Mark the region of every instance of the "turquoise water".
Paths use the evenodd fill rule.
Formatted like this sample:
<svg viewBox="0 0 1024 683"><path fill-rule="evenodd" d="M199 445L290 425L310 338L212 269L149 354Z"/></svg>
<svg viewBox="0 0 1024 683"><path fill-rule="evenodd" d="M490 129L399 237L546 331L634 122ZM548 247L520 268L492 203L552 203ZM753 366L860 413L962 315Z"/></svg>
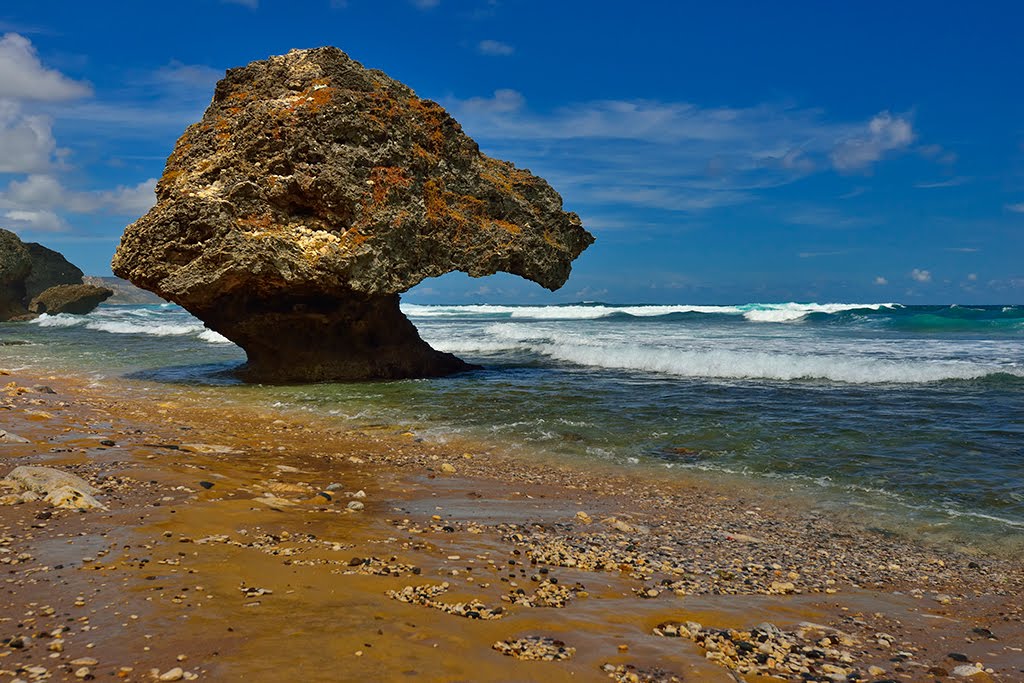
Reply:
<svg viewBox="0 0 1024 683"><path fill-rule="evenodd" d="M0 324L0 340L20 339L29 345L0 346L3 364L74 370L153 381L207 385L212 392L331 415L355 423L399 423L430 439L479 438L514 451L577 461L656 469L669 478L677 473L739 478L775 491L792 491L862 523L941 537L1024 544L1024 306L904 306L897 304L786 304L727 306L616 306L601 304L538 306L403 306L430 344L483 366L484 370L439 380L273 387L241 387L229 371L245 359L241 351L174 306L104 306L90 317L44 317L34 323Z"/></svg>

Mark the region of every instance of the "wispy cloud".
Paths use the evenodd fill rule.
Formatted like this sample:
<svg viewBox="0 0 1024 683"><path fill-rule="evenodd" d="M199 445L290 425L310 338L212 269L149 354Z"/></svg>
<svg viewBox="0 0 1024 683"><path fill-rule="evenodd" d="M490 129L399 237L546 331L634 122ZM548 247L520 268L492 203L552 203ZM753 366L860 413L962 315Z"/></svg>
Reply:
<svg viewBox="0 0 1024 683"><path fill-rule="evenodd" d="M520 91L501 88L488 97L446 98L443 103L485 150L537 170L554 181L568 198L603 203L626 203L641 207L690 212L752 201L759 191L788 184L812 174L835 168L863 170L909 144L914 137L908 121L883 112L864 122L828 122L822 110L767 103L745 108L703 107L691 103L648 100L601 100L577 103L546 112L533 111Z"/></svg>
<svg viewBox="0 0 1024 683"><path fill-rule="evenodd" d="M94 98L77 104L71 116L65 107L45 105L39 109L59 122L61 130L74 135L87 133L91 136L112 136L118 139L135 138L150 140L166 135L173 141L185 126L198 120L210 102L216 82L224 77L224 70L205 65L187 64L174 60L156 70L129 72L123 76L123 90L102 93L102 97Z"/></svg>
<svg viewBox="0 0 1024 683"><path fill-rule="evenodd" d="M226 71L205 65L187 64L172 59L167 65L157 69L142 80L147 81L151 84L162 85L175 89L184 88L190 90L200 89L212 95L213 87L217 81L224 77Z"/></svg>
<svg viewBox="0 0 1024 683"><path fill-rule="evenodd" d="M807 259L845 255L850 253L855 250L849 249L842 249L844 250L821 251L814 252L808 251L798 253L799 258Z"/></svg>
<svg viewBox="0 0 1024 683"><path fill-rule="evenodd" d="M871 225L874 221L870 218L862 215L852 216L831 207L810 204L792 206L782 212L781 219L787 224L817 227L829 229L845 229L856 228Z"/></svg>
<svg viewBox="0 0 1024 683"><path fill-rule="evenodd" d="M480 41L477 46L478 51L483 55L492 56L509 56L515 53L515 48L508 44L496 40L486 39Z"/></svg>
<svg viewBox="0 0 1024 683"><path fill-rule="evenodd" d="M925 158L946 165L952 165L957 161L958 155L954 152L948 150L937 144L929 144L925 145L921 145L916 148L918 153Z"/></svg>
<svg viewBox="0 0 1024 683"><path fill-rule="evenodd" d="M229 4L234 4L243 6L253 10L258 9L259 5L259 0L220 0L223 2Z"/></svg>
<svg viewBox="0 0 1024 683"><path fill-rule="evenodd" d="M1024 202L1017 203L1009 204L1005 205L1005 208L1010 211L1016 213L1024 213Z"/></svg>
<svg viewBox="0 0 1024 683"><path fill-rule="evenodd" d="M903 117L892 115L887 110L872 118L867 128L841 141L832 152L830 156L834 167L841 172L853 172L866 170L888 153L905 149L914 141L915 135L910 121Z"/></svg>
<svg viewBox="0 0 1024 683"><path fill-rule="evenodd" d="M930 182L921 182L915 183L914 187L921 189L933 189L959 186L970 182L971 178L964 176L958 176L946 180Z"/></svg>
<svg viewBox="0 0 1024 683"><path fill-rule="evenodd" d="M49 27L37 24L28 24L17 22L4 21L0 20L0 32L9 33L15 33L23 35L59 35L59 33Z"/></svg>
<svg viewBox="0 0 1024 683"><path fill-rule="evenodd" d="M877 276L873 281L875 285L882 286L888 285L889 283L888 279L883 276Z"/></svg>
<svg viewBox="0 0 1024 683"><path fill-rule="evenodd" d="M945 251L963 253L975 253L981 251L978 247L948 247L944 249Z"/></svg>
<svg viewBox="0 0 1024 683"><path fill-rule="evenodd" d="M418 9L423 10L427 10L435 8L440 5L440 0L410 0L411 4L412 4Z"/></svg>

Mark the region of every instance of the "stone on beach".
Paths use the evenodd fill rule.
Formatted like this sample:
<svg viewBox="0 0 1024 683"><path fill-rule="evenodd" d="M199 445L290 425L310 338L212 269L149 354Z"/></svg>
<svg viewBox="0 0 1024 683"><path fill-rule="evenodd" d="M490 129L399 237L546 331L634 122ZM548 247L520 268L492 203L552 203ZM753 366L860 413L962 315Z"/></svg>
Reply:
<svg viewBox="0 0 1024 683"><path fill-rule="evenodd" d="M462 360L429 347L399 309L399 294L428 278L459 270L477 278L504 270L554 290L566 282L573 261L593 240L576 214L563 211L561 196L542 179L511 164L485 156L447 112L381 72L367 69L334 47L294 51L227 72L202 120L185 130L157 186L157 206L126 229L113 261L114 273L179 304L247 351L246 376L260 381L301 381L439 376L470 369Z"/></svg>
<svg viewBox="0 0 1024 683"><path fill-rule="evenodd" d="M37 466L20 466L12 470L3 481L6 485L29 494L36 494L55 507L70 509L107 509L93 495L99 492L85 480L75 475L53 468ZM22 500L26 499L23 493Z"/></svg>
<svg viewBox="0 0 1024 683"><path fill-rule="evenodd" d="M29 440L16 434L0 429L0 443L30 443Z"/></svg>

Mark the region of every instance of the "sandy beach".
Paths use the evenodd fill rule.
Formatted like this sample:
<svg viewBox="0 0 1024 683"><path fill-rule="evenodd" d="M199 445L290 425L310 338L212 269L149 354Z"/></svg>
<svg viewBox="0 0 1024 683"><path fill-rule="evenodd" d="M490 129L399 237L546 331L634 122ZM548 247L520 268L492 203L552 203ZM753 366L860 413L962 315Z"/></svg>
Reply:
<svg viewBox="0 0 1024 683"><path fill-rule="evenodd" d="M972 674L969 680L1018 680L1024 675L1023 570L1015 559L934 546L851 526L798 503L696 481L666 483L646 474L596 467L584 471L537 460L511 460L484 444L436 444L389 426L347 432L312 415L217 403L197 391L131 381L11 374L3 377L2 428L28 441L0 444L0 475L24 464L76 473L94 485L106 510L68 511L39 501L0 506L0 554L5 584L0 603L0 676L5 680L424 680L435 681L620 680L624 681L933 680Z"/></svg>

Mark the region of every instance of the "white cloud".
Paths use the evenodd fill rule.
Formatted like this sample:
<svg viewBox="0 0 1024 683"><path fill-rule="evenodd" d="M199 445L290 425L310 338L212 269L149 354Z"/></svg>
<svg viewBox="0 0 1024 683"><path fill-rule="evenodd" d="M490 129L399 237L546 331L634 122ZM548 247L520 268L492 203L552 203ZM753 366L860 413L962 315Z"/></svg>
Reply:
<svg viewBox="0 0 1024 683"><path fill-rule="evenodd" d="M0 194L0 208L22 207L29 206L53 206L64 194L64 189L55 177L47 175L31 175L23 180L10 182L6 190Z"/></svg>
<svg viewBox="0 0 1024 683"><path fill-rule="evenodd" d="M141 216L156 204L155 189L158 179L150 178L134 186L119 186L113 190L101 192L97 195L101 206L111 213L117 215Z"/></svg>
<svg viewBox="0 0 1024 683"><path fill-rule="evenodd" d="M911 271L910 276L911 278L920 283L926 283L931 282L932 278L931 272L927 270L919 269L916 268Z"/></svg>
<svg viewBox="0 0 1024 683"><path fill-rule="evenodd" d="M515 48L508 44L494 40L487 39L481 40L478 44L478 51L482 54L490 56L509 56L515 53Z"/></svg>
<svg viewBox="0 0 1024 683"><path fill-rule="evenodd" d="M883 286L889 284L888 279L882 276L877 276L874 280L875 285Z"/></svg>
<svg viewBox="0 0 1024 683"><path fill-rule="evenodd" d="M912 143L915 137L911 123L905 118L892 116L889 112L885 111L872 118L866 129L840 142L831 153L830 157L835 168L842 172L860 171L865 170L878 161L887 153L904 149Z"/></svg>
<svg viewBox="0 0 1024 683"><path fill-rule="evenodd" d="M63 232L69 229L67 223L53 211L39 210L28 210L17 209L4 212L3 217L7 226L16 232Z"/></svg>
<svg viewBox="0 0 1024 683"><path fill-rule="evenodd" d="M513 89L497 89L491 97L475 97L464 100L449 100L450 103L454 103L455 109L481 121L482 122L495 115L517 113L524 109L526 100L521 93ZM496 121L490 121L496 128L502 125Z"/></svg>
<svg viewBox="0 0 1024 683"><path fill-rule="evenodd" d="M53 119L58 117L73 130L77 126L85 127L94 138L102 127L83 118L83 112L108 113L122 107L88 101L69 107L67 101L92 95L91 87L43 66L30 40L10 32L0 39L0 173L18 175L0 188L0 219L6 227L24 232L61 232L70 230L68 215L101 214L136 217L154 205L155 179L106 190L70 190L55 173L65 168L61 161L70 151L59 147L53 135ZM158 111L157 117L178 116L182 108L198 100L192 94L205 89L207 99L219 72L209 67L172 62L165 67L126 84L135 96L156 103L148 106ZM132 126L112 126L112 133L122 138ZM162 106L166 102L181 103L178 107ZM151 91L163 97L150 97ZM145 124L135 123L137 130Z"/></svg>
<svg viewBox="0 0 1024 683"><path fill-rule="evenodd" d="M1020 202L1022 203L1008 204L1004 207L1011 212L1020 213L1024 213L1024 202Z"/></svg>
<svg viewBox="0 0 1024 683"><path fill-rule="evenodd" d="M978 280L978 275L975 273L971 273L966 276L968 280L973 282Z"/></svg>
<svg viewBox="0 0 1024 683"><path fill-rule="evenodd" d="M253 10L258 9L259 5L259 0L223 0L221 1L230 4L235 4L243 6Z"/></svg>
<svg viewBox="0 0 1024 683"><path fill-rule="evenodd" d="M0 100L0 173L31 173L46 170L51 166L58 151L52 132L51 121L47 116L25 114L17 104Z"/></svg>
<svg viewBox="0 0 1024 683"><path fill-rule="evenodd" d="M53 102L73 100L91 95L92 89L89 84L73 80L55 70L44 68L31 41L17 33L7 33L0 40L0 98L24 101L40 101Z"/></svg>
<svg viewBox="0 0 1024 683"><path fill-rule="evenodd" d="M7 217L15 216L20 221L32 224L33 229L40 229L35 224L47 224L48 216L57 216L58 212L84 214L100 212L119 216L137 216L144 213L155 204L155 191L156 179L151 178L133 186L119 186L111 190L89 191L75 191L64 187L58 179L52 176L36 174L21 180L12 181L0 193L0 210L7 210Z"/></svg>
<svg viewBox="0 0 1024 683"><path fill-rule="evenodd" d="M427 10L432 9L440 5L440 0L410 0L413 5L417 8L421 10Z"/></svg>

